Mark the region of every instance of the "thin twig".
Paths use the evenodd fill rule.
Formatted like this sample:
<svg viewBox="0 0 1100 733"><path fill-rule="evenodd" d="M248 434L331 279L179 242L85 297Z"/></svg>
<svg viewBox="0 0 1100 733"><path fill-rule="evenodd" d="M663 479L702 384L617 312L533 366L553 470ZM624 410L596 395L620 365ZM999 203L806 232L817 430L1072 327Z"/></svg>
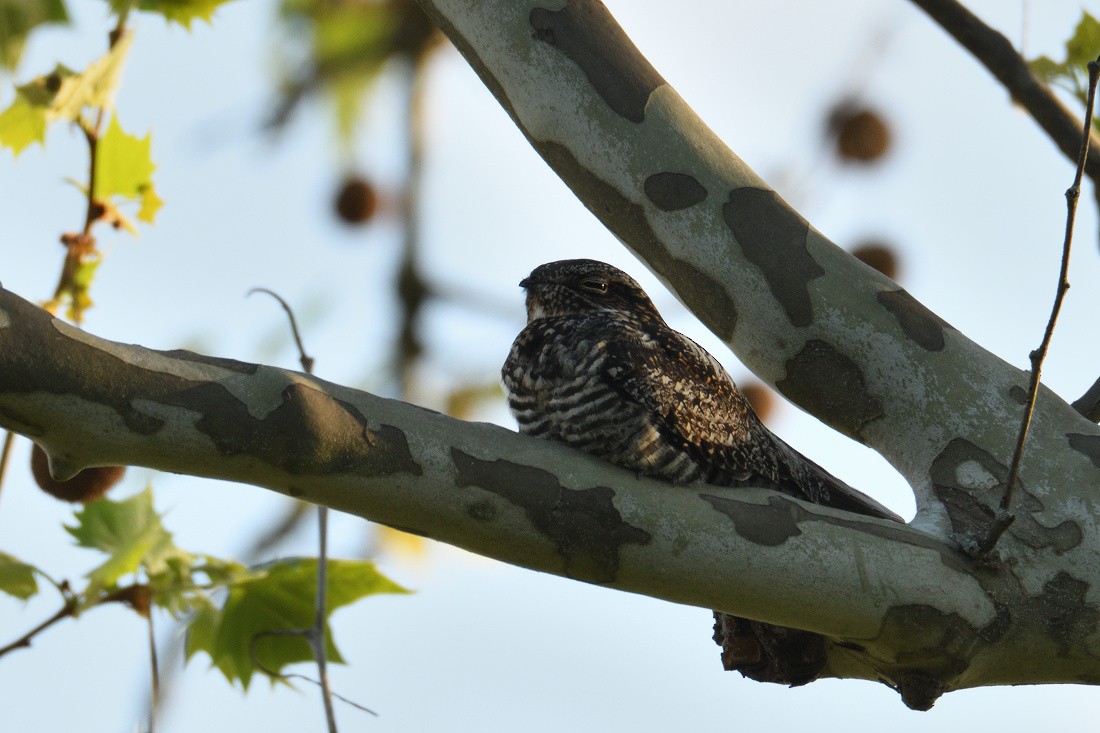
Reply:
<svg viewBox="0 0 1100 733"><path fill-rule="evenodd" d="M2 488L16 434L11 431L7 431L3 446L0 450L0 488Z"/></svg>
<svg viewBox="0 0 1100 733"><path fill-rule="evenodd" d="M312 374L314 359L306 354L294 312L287 302L280 295L269 289L261 287L257 287L248 291L247 295L251 295L258 292L267 294L277 300L285 311L287 313L295 342L299 353L299 362L306 373Z"/></svg>
<svg viewBox="0 0 1100 733"><path fill-rule="evenodd" d="M0 648L0 658L8 653L17 649L30 647L35 636L61 620L75 615L78 603L75 597L68 597L57 612L14 641Z"/></svg>
<svg viewBox="0 0 1100 733"><path fill-rule="evenodd" d="M1077 166L1073 183L1065 193L1067 204L1067 214L1061 264L1057 289L1049 320L1040 347L1030 353L1031 371L1028 396L1003 496L985 540L978 547L977 556L982 557L992 550L999 538L1015 519L1010 509L1039 388L1042 365L1048 350L1065 295L1069 288L1068 273L1076 211L1090 143L1094 100L1098 78L1100 78L1100 57L1088 64L1089 83L1085 118L1081 135Z"/></svg>
<svg viewBox="0 0 1100 733"><path fill-rule="evenodd" d="M420 268L420 235L422 200L421 192L426 148L426 129L425 100L427 80L427 56L421 55L409 60L407 87L407 102L408 158L402 210L404 229L403 256L398 275L397 290L401 311L399 338L395 370L402 393L406 392L411 368L422 353L423 348L418 331L423 307L432 294Z"/></svg>
<svg viewBox="0 0 1100 733"><path fill-rule="evenodd" d="M1013 99L1027 111L1068 159L1077 162L1080 144L1081 122L1063 105L1050 88L1037 79L1021 56L1006 37L986 24L956 0L911 0L975 57L1007 90ZM1093 181L1100 185L1100 143L1085 154L1084 169Z"/></svg>
<svg viewBox="0 0 1100 733"><path fill-rule="evenodd" d="M151 672L151 699L149 709L149 733L154 733L156 719L158 712L160 700L160 684L158 658L155 638L152 608L146 615Z"/></svg>
<svg viewBox="0 0 1100 733"><path fill-rule="evenodd" d="M249 652L252 664L264 674L274 679L287 681L294 679L299 679L324 689L320 681L298 673L284 673L268 668L259 660L256 647L257 642L262 638L274 636L303 636L306 630L302 629L295 630L269 630L260 632L254 635L250 641ZM328 694L353 707L377 717L379 713L330 690Z"/></svg>
<svg viewBox="0 0 1100 733"><path fill-rule="evenodd" d="M325 630L327 583L327 536L328 508L321 505L318 512L319 542L314 624L309 628L290 632L291 634L304 636L309 644L318 668L319 685L321 690L326 719L330 733L338 733L332 701L333 694L329 685L325 644ZM285 300L275 292L265 288L254 288L248 293L262 292L274 297L287 313L292 331L299 353L299 362L306 373L312 374L314 359L307 354L302 341L293 310ZM252 645L259 637L253 637Z"/></svg>
<svg viewBox="0 0 1100 733"><path fill-rule="evenodd" d="M337 729L332 701L332 692L329 685L324 635L326 612L327 578L327 537L328 507L321 506L318 511L319 545L317 572L317 587L315 601L315 616L314 623L307 635L317 663L319 680L327 722L331 733L336 733Z"/></svg>
<svg viewBox="0 0 1100 733"><path fill-rule="evenodd" d="M91 236L91 231L94 224L102 217L104 209L95 196L95 189L97 177L98 143L101 134L105 111L101 106L96 113L96 120L93 126L89 126L82 121L81 128L84 133L89 149L90 160L89 165L89 177L87 191L87 202L85 222L82 234L86 237Z"/></svg>

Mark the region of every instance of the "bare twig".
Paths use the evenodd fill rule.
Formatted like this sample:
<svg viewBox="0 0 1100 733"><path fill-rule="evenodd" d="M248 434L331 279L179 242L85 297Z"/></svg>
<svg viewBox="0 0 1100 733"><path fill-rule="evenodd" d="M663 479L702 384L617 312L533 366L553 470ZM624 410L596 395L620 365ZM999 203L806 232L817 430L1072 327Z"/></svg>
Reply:
<svg viewBox="0 0 1100 733"><path fill-rule="evenodd" d="M300 334L295 315L292 309L282 297L273 291L266 288L258 287L250 290L247 295L259 292L267 294L277 300L288 315L289 321L294 339L299 353L299 362L306 373L312 373L314 359L306 354Z"/></svg>
<svg viewBox="0 0 1100 733"><path fill-rule="evenodd" d="M155 639L153 615L150 611L146 616L151 673L151 699L149 709L149 733L154 733L156 719L158 712L160 700L160 684L158 658Z"/></svg>
<svg viewBox="0 0 1100 733"><path fill-rule="evenodd" d="M1006 37L986 24L956 0L911 0L964 47L1006 88L1013 99L1029 113L1069 160L1077 161L1081 142L1081 123L1058 99L1052 91L1032 74L1025 60ZM1084 170L1091 180L1100 184L1100 143L1085 153Z"/></svg>
<svg viewBox="0 0 1100 733"><path fill-rule="evenodd" d="M249 652L251 660L255 667L268 676L274 679L285 680L299 679L324 689L321 682L305 675L294 673L285 674L268 668L259 659L256 649L256 645L259 640L266 637L283 636L302 636L304 630L269 630L255 634L250 641ZM327 694L353 707L377 717L379 713L330 690Z"/></svg>
<svg viewBox="0 0 1100 733"><path fill-rule="evenodd" d="M420 193L426 144L424 102L426 79L427 56L419 56L409 61L407 95L408 160L402 212L405 231L402 262L398 273L397 292L401 308L401 322L395 370L403 394L406 390L410 369L423 350L418 331L421 311L431 292L419 268L421 201Z"/></svg>
<svg viewBox="0 0 1100 733"><path fill-rule="evenodd" d="M16 434L8 430L5 437L3 446L0 450L0 488L2 488L5 476Z"/></svg>
<svg viewBox="0 0 1100 733"><path fill-rule="evenodd" d="M333 694L329 685L324 634L326 613L327 579L327 535L328 513L327 507L318 507L319 543L314 623L308 629L294 630L286 633L305 637L310 646L318 668L319 685L321 689L323 704L330 733L338 733L332 701ZM276 299L287 313L299 354L299 362L306 373L312 373L314 359L306 353L292 308L281 296L266 288L254 288L248 293L262 292L270 295ZM258 636L252 639L251 644L255 643Z"/></svg>
<svg viewBox="0 0 1100 733"><path fill-rule="evenodd" d="M61 608L51 616L12 642L0 648L0 657L17 649L30 647L33 640L37 635L63 619L74 616L79 605L75 595L66 598Z"/></svg>
<svg viewBox="0 0 1100 733"><path fill-rule="evenodd" d="M1072 403L1072 407L1079 413L1094 422L1100 422L1100 378L1098 378L1088 390L1079 399Z"/></svg>
<svg viewBox="0 0 1100 733"><path fill-rule="evenodd" d="M323 703L330 733L336 733L337 729L332 701L332 692L329 685L324 635L326 611L327 579L327 536L328 508L321 506L318 511L319 545L317 572L317 586L315 600L315 614L314 623L305 636L310 643L318 668L319 683L322 693Z"/></svg>
<svg viewBox="0 0 1100 733"><path fill-rule="evenodd" d="M1090 143L1094 100L1098 78L1100 78L1100 57L1088 64L1089 83L1085 118L1081 135L1077 167L1073 183L1065 193L1067 204L1067 214L1061 264L1057 289L1049 320L1040 347L1030 353L1031 371L1028 396L1016 445L1003 496L989 531L976 553L980 557L986 555L993 548L1000 537L1015 519L1010 509L1039 388L1042 365L1048 350L1065 295L1069 288L1068 271L1076 211Z"/></svg>
<svg viewBox="0 0 1100 733"><path fill-rule="evenodd" d="M39 634L65 618L74 617L90 608L111 603L123 603L136 609L135 598L139 596L148 597L148 586L140 583L121 587L92 600L82 599L79 594L73 593L67 581L57 582L40 571L36 571L56 588L63 598L62 606L51 616L15 640L0 648L0 657L17 649L30 647L34 638ZM143 616L147 613L139 610Z"/></svg>

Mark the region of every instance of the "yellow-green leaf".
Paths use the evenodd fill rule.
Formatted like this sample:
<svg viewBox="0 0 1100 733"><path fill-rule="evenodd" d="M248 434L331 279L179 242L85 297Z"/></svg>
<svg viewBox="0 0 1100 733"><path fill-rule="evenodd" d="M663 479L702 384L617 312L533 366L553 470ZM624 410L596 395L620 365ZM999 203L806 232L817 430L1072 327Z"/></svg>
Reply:
<svg viewBox="0 0 1100 733"><path fill-rule="evenodd" d="M134 200L143 198L144 192L152 186L152 174L155 167L151 159L151 134L139 139L123 131L116 117L113 116L106 132L97 143L97 154L94 194L97 199L105 199L113 195L119 195Z"/></svg>
<svg viewBox="0 0 1100 733"><path fill-rule="evenodd" d="M1100 22L1087 11L1083 11L1082 16L1076 28L1074 34L1066 43L1066 65L1076 65L1080 67L1086 67L1089 61L1095 59L1100 52Z"/></svg>
<svg viewBox="0 0 1100 733"><path fill-rule="evenodd" d="M150 183L142 190L141 199L141 205L136 215L138 220L151 224L160 208L163 206L164 202L156 193L152 184Z"/></svg>
<svg viewBox="0 0 1100 733"><path fill-rule="evenodd" d="M190 30L191 24L194 20L202 20L210 24L214 13L218 8L232 0L137 0L136 7L140 10L160 14L169 22L175 22ZM119 12L125 7L136 5L133 0L108 0L115 12Z"/></svg>
<svg viewBox="0 0 1100 733"><path fill-rule="evenodd" d="M6 553L0 552L0 591L21 599L26 600L37 593L38 588L35 576L35 567L25 563Z"/></svg>
<svg viewBox="0 0 1100 733"><path fill-rule="evenodd" d="M78 73L59 63L51 73L36 78L16 88L30 104L44 108L47 122L60 119L74 121L79 120L85 107L112 108L128 52L133 40L133 33L128 31L123 33L115 44L106 54L90 64L83 72Z"/></svg>
<svg viewBox="0 0 1100 733"><path fill-rule="evenodd" d="M17 92L15 100L0 116L0 145L10 147L16 156L29 145L36 142L40 144L45 142L46 115L44 109L30 104L22 94Z"/></svg>

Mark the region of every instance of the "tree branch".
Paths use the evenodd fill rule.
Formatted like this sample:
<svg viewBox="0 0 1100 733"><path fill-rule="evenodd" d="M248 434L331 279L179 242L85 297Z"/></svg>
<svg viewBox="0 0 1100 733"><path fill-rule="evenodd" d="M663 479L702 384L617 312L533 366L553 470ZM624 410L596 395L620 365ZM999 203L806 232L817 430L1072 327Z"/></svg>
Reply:
<svg viewBox="0 0 1100 733"><path fill-rule="evenodd" d="M885 455L916 488L919 512L911 527L844 514L764 491L697 486L673 490L577 452L489 425L471 424L291 372L182 352L158 352L96 339L0 289L0 423L39 441L62 479L87 465L130 464L255 484L457 545L523 567L822 634L833 640L826 675L879 679L895 687L912 707L928 706L943 691L986 684L1100 680L1100 525L1087 519L1100 514L1100 429L1041 386L1015 504L1019 517L992 557L979 567L956 552L957 543L985 530L1005 482L1026 375L973 344L893 283L830 244L761 182L693 113L637 51L598 1L569 0L560 11L511 0L423 0L424 5L469 60L536 148L593 212L666 280L687 304L760 375L805 409Z"/></svg>
<svg viewBox="0 0 1100 733"><path fill-rule="evenodd" d="M1006 88L1013 100L1024 107L1068 159L1076 163L1081 144L1082 122L1060 102L1052 90L1033 75L1025 60L1006 37L986 24L956 0L911 0L966 49ZM1093 130L1093 140L1085 162L1085 170L1089 178L1100 184L1100 139Z"/></svg>
<svg viewBox="0 0 1100 733"><path fill-rule="evenodd" d="M1099 377L1087 391L1077 400L1072 403L1072 407L1086 418L1093 422L1100 422L1100 379Z"/></svg>
<svg viewBox="0 0 1100 733"><path fill-rule="evenodd" d="M539 153L592 212L675 291L682 301L765 382L825 423L880 452L914 487L920 520L970 543L983 536L996 505L984 493L962 486L975 505L963 509L928 477L963 457L954 441L963 438L971 453L995 468L1000 486L1016 441L1019 409L1016 393L1026 388L1029 376L973 343L894 283L829 242L761 181L708 127L658 74L597 0L569 0L561 10L546 10L540 1L487 0L475 5L454 0L420 0L425 9L458 48ZM1080 416L1045 390L1039 398L1063 432L1048 432L1049 450L1035 449L1051 463L1028 463L1021 477L1025 485L1040 485L1065 451L1065 432L1077 432ZM958 414L962 404L983 406L966 419Z"/></svg>
<svg viewBox="0 0 1100 733"><path fill-rule="evenodd" d="M64 474L90 465L123 464L250 483L421 534L518 565L605 586L814 631L845 642L831 653L828 675L888 680L898 688L934 680L940 691L1002 680L1006 666L1014 668L1016 682L1100 680L1100 663L1084 654L1060 651L1048 633L1028 636L1021 627L1046 623L1032 613L1007 626L1002 617L1037 601L1001 569L993 572L969 564L946 542L913 528L809 505L769 491L698 486L674 490L564 447L485 424L472 424L288 371L183 352L159 352L102 340L56 319L7 291L0 290L0 425L28 434L48 452L54 469ZM1060 598L1062 615L1088 612L1094 605L1069 579L1038 594ZM945 635L966 646L966 661L954 660L957 649L927 648L927 639ZM1086 642L1100 644L1100 630L1081 629Z"/></svg>

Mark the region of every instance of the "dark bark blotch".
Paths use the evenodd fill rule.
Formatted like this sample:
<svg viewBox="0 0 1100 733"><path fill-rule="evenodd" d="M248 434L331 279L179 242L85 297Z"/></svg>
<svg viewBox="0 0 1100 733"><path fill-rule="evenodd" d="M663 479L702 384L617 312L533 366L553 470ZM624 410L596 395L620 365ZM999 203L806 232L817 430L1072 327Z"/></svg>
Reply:
<svg viewBox="0 0 1100 733"><path fill-rule="evenodd" d="M565 575L592 583L608 583L615 580L620 564L619 549L626 544L648 544L651 539L649 533L626 522L613 504L614 490L604 486L581 489L565 489L554 475L544 470L503 460L484 461L456 449L450 451L460 486L475 486L495 494L522 509L533 526L553 541L564 562Z"/></svg>

